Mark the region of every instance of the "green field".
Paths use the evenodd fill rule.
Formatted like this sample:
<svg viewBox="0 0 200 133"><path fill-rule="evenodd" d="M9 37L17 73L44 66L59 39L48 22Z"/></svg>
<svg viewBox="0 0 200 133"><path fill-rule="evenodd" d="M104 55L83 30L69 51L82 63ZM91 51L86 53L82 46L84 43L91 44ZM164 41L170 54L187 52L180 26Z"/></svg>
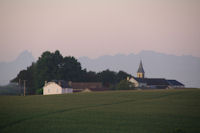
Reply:
<svg viewBox="0 0 200 133"><path fill-rule="evenodd" d="M163 90L129 91L92 92L90 93L80 93L60 95L42 96L0 96L0 133L62 133L66 132L71 133L170 133L179 132L178 129L182 133L200 133L200 90L196 89L186 89L184 90Z"/></svg>

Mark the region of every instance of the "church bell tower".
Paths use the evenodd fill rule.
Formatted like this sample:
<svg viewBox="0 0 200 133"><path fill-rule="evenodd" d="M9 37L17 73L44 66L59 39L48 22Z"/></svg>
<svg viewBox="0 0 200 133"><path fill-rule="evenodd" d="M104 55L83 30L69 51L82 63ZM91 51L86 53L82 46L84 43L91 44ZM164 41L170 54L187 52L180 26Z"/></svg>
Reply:
<svg viewBox="0 0 200 133"><path fill-rule="evenodd" d="M140 61L140 63L137 73L137 77L140 78L144 78L145 77L145 73L143 68L142 61Z"/></svg>

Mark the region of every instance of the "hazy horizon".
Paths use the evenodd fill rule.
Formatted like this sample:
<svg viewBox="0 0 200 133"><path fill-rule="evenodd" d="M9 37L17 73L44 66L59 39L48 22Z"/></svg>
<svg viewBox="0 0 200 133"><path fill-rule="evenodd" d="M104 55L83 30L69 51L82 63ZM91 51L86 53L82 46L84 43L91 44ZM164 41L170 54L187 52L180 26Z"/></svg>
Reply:
<svg viewBox="0 0 200 133"><path fill-rule="evenodd" d="M51 51L60 50L63 55L71 55L77 57L88 56L86 57L95 58L104 55L127 54L135 53L136 54L144 50L148 50L166 54L179 55L190 55L200 57L200 1L196 0L182 0L166 1L154 0L150 1L146 0L136 0L132 1L128 0L119 0L115 1L111 0L105 1L94 1L88 0L84 1L78 0L53 0L49 1L45 0L37 0L33 1L29 0L25 1L26 0L0 0L0 48L0 61L13 61L22 51L27 50L31 52L36 59L41 53L47 50Z"/></svg>
<svg viewBox="0 0 200 133"><path fill-rule="evenodd" d="M99 72L108 69L117 72L121 70L133 75L136 76L136 74L140 60L142 60L144 68L146 73L146 77L154 78L158 78L175 79L183 83L188 87L200 87L199 77L200 73L199 69L200 67L200 57L188 56L179 56L160 53L152 51L143 51L137 54L131 53L133 54L125 54L107 55L101 56L97 58L92 58L84 56L76 59L81 63L82 69L87 69L88 71L92 71ZM5 85L18 74L21 70L25 69L32 64L33 61L37 61L37 58L34 58L30 52L25 51L18 55L15 60L8 62L0 62L0 74L1 72L0 81L0 85ZM66 56L62 52L61 55Z"/></svg>
<svg viewBox="0 0 200 133"><path fill-rule="evenodd" d="M133 53L122 53L108 54L100 55L95 57L85 56L84 55L82 56L66 55L64 55L60 50L59 51L63 57L68 56L73 56L77 59L83 58L87 58L93 60L106 56L111 56L124 55L126 56L134 54L132 55L139 55L144 52L149 52L153 53L160 54L168 56L175 56L179 57L186 56L191 56L196 58L200 58L200 57L191 55L192 54L184 54L180 55L165 53L155 51L151 50L142 50L136 53L132 52ZM23 51L18 54L13 58L9 60L0 60L0 63L8 63L14 61L22 55L23 57L23 53L26 53L31 54L35 61L37 61L39 57L40 57L43 52L48 51L48 50L43 51L40 55L37 56L33 55L33 53L32 52L28 50L25 50ZM55 50L50 50L50 52L55 52L57 50L59 49L57 49ZM141 59L142 61L142 56Z"/></svg>

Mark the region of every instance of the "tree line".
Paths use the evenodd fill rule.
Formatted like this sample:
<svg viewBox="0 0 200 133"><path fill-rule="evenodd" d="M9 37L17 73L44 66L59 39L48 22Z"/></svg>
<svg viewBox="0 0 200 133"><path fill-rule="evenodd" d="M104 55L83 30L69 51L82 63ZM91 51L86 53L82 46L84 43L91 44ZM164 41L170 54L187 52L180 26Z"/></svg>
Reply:
<svg viewBox="0 0 200 133"><path fill-rule="evenodd" d="M40 91L41 89L44 85L45 81L58 80L62 80L76 82L102 82L105 87L109 87L111 89L119 89L120 85L125 83L125 81L121 82L121 84L117 84L119 83L127 77L131 75L123 71L116 72L108 69L97 73L93 71L87 71L86 69L82 69L81 65L78 61L77 59L72 56L68 56L64 57L61 54L57 49L55 52L51 52L47 51L43 52L36 62L33 62L31 66L27 67L27 69L20 71L18 74L11 82L17 82L21 81L26 80L27 92L30 94L42 93Z"/></svg>

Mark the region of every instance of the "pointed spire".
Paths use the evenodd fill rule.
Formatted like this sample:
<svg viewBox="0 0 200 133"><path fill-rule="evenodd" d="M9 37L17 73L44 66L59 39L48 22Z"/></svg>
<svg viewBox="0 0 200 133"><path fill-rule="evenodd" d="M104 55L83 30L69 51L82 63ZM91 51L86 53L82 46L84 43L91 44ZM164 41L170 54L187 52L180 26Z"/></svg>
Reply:
<svg viewBox="0 0 200 133"><path fill-rule="evenodd" d="M140 63L137 73L145 73L143 68L142 61L140 59Z"/></svg>

